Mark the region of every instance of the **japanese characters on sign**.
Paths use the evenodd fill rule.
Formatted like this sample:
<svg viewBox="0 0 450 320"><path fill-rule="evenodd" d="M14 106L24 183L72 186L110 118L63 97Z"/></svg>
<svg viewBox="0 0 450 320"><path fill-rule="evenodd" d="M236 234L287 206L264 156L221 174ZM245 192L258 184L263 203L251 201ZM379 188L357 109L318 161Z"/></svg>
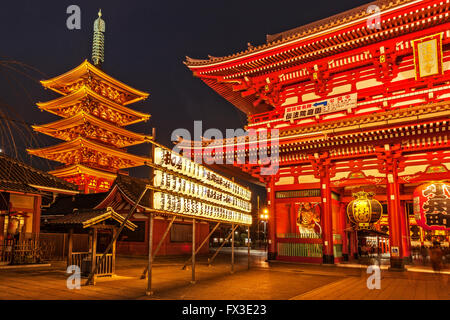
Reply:
<svg viewBox="0 0 450 320"><path fill-rule="evenodd" d="M251 206L249 202L238 197L222 192L213 189L190 181L156 169L155 174L154 186L160 188L205 200L221 205L223 205L247 212L251 212Z"/></svg>
<svg viewBox="0 0 450 320"><path fill-rule="evenodd" d="M443 73L442 56L442 41L443 33L433 35L412 41L412 45L414 52L414 62L416 75L416 79L435 75L439 75Z"/></svg>
<svg viewBox="0 0 450 320"><path fill-rule="evenodd" d="M303 118L345 110L351 109L357 106L357 93L353 93L351 94L344 95L337 97L335 97L320 101L313 102L291 107L287 107L285 111L284 121L292 121Z"/></svg>
<svg viewBox="0 0 450 320"><path fill-rule="evenodd" d="M198 164L191 160L183 157L172 152L158 147L155 150L155 164L156 164L192 178L199 179L212 186L217 187L241 197L246 200L250 200L251 196L251 192L247 189L233 182Z"/></svg>
<svg viewBox="0 0 450 320"><path fill-rule="evenodd" d="M167 150L159 147L155 149L155 156L154 163L160 167L160 169L155 169L153 184L159 191L155 192L153 198L154 209L185 215L250 225L252 222L251 211L251 192L247 189L186 158Z"/></svg>
<svg viewBox="0 0 450 320"><path fill-rule="evenodd" d="M350 220L354 225L355 229L369 229L373 228L373 224L379 221L383 213L383 209L381 203L377 200L373 198L375 194L371 192L359 191L361 192L354 193L355 200L350 202L347 207L347 214Z"/></svg>
<svg viewBox="0 0 450 320"><path fill-rule="evenodd" d="M154 203L155 209L184 214L185 215L196 216L218 220L223 220L229 222L239 223L251 225L252 219L251 215L238 212L225 208L182 197L182 196L175 195L162 192L154 192Z"/></svg>
<svg viewBox="0 0 450 320"><path fill-rule="evenodd" d="M414 213L417 223L425 229L430 230L450 230L450 185L442 182L436 182L434 183L430 183L419 186L414 192Z"/></svg>

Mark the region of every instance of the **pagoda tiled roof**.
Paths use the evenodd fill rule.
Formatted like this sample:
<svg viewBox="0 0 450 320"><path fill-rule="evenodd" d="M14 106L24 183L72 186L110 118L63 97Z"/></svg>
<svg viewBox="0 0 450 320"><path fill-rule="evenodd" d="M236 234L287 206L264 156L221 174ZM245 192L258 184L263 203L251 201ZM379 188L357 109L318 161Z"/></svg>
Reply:
<svg viewBox="0 0 450 320"><path fill-rule="evenodd" d="M77 192L78 188L72 184L43 171L3 154L0 154L0 190L33 193L37 193L41 190L56 189L62 192L66 191L70 193Z"/></svg>
<svg viewBox="0 0 450 320"><path fill-rule="evenodd" d="M43 125L38 125L32 126L34 130L43 133L53 136L58 137L53 134L57 131L66 130L87 122L91 123L101 128L120 135L133 139L135 142L124 146L142 143L146 141L151 140L151 136L136 133L111 124L107 122L89 114L83 111L82 111L77 114L69 118L61 119L51 123Z"/></svg>
<svg viewBox="0 0 450 320"><path fill-rule="evenodd" d="M144 165L151 162L150 158L134 155L126 152L126 151L86 139L82 137L80 137L68 142L64 142L57 145L42 148L38 149L27 149L28 153L34 155L49 158L49 155L53 154L57 154L64 153L70 150L75 150L83 148L88 148L100 152L104 152L108 154L115 155L120 158L129 160L135 162L135 166L139 166Z"/></svg>
<svg viewBox="0 0 450 320"><path fill-rule="evenodd" d="M103 80L118 88L127 92L135 98L126 102L128 104L147 98L149 94L131 87L112 77L107 74L93 65L87 60L84 60L80 65L69 71L63 74L47 80L42 80L41 83L44 87L49 88L61 94L65 95L67 93L60 89L80 79L87 74L91 73L97 76Z"/></svg>
<svg viewBox="0 0 450 320"><path fill-rule="evenodd" d="M61 167L48 172L58 177L63 177L75 175L80 174L85 174L90 175L109 180L113 180L116 178L116 174L108 171L100 170L89 167L79 164L73 164L75 165Z"/></svg>
<svg viewBox="0 0 450 320"><path fill-rule="evenodd" d="M80 100L86 97L95 100L116 111L133 116L138 120L125 124L128 125L145 120L148 120L151 116L148 114L140 112L122 105L116 103L100 95L94 91L86 87L83 87L78 90L69 94L47 102L40 102L36 105L42 110L46 111L51 112L60 116L64 116L64 115L54 111L53 109L58 109L64 106L70 106L80 102Z"/></svg>

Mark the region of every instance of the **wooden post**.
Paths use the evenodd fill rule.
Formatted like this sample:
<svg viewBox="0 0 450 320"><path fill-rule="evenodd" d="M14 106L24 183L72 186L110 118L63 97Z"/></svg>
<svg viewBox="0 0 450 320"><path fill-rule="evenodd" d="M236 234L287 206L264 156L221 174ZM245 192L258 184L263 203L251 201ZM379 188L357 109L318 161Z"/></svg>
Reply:
<svg viewBox="0 0 450 320"><path fill-rule="evenodd" d="M113 240L112 251L112 274L115 274L116 256L116 248L117 240L116 238L117 228L114 227L112 230L112 234L114 241Z"/></svg>
<svg viewBox="0 0 450 320"><path fill-rule="evenodd" d="M72 227L69 231L68 246L67 262L67 266L73 265L72 264L72 260L73 242L73 229Z"/></svg>
<svg viewBox="0 0 450 320"><path fill-rule="evenodd" d="M347 227L347 221L346 223L347 216L346 211L346 207L345 203L341 203L340 206L340 228L338 228L342 231L340 232L342 241L342 255L343 261L348 261L349 259L348 242L346 229Z"/></svg>
<svg viewBox="0 0 450 320"><path fill-rule="evenodd" d="M153 255L152 251L153 243L153 222L154 224L153 218L153 214L151 211L149 214L149 237L148 242L149 240L148 265L148 279L147 286L146 295L149 296L153 295L152 286L152 271Z"/></svg>
<svg viewBox="0 0 450 320"><path fill-rule="evenodd" d="M153 226L154 222L153 218L153 213L149 211L149 233L148 246L149 244L148 253L148 275L147 284L146 295L149 296L153 295L152 286L152 278L153 256ZM153 164L155 160L155 147L152 142L150 145L150 156ZM154 171L153 167L150 167L149 177L151 186L154 186ZM154 210L154 204L153 199L154 193L152 189L150 189L150 208ZM156 135L156 129L152 127L152 140L155 141ZM145 273L144 276L145 279Z"/></svg>
<svg viewBox="0 0 450 320"><path fill-rule="evenodd" d="M96 258L97 240L97 228L94 227L92 230L92 242L91 265L91 272L93 275L92 280L92 284L95 285L95 281L96 277L95 275L96 267Z"/></svg>
<svg viewBox="0 0 450 320"><path fill-rule="evenodd" d="M196 219L193 219L192 230L192 278L191 282L193 285L196 281L195 280L195 252L196 234L195 230L196 231L195 227L196 223Z"/></svg>
<svg viewBox="0 0 450 320"><path fill-rule="evenodd" d="M176 216L173 216L171 221L170 222L158 244L155 250L152 254L153 254L153 260L151 261L154 261L155 257L162 245L176 218ZM141 274L141 279L145 279L148 271L148 265L147 265L144 270L142 276Z"/></svg>
<svg viewBox="0 0 450 320"><path fill-rule="evenodd" d="M399 271L404 271L403 250L401 234L401 215L405 213L401 211L400 200L400 195L398 177L397 159L393 159L394 165L391 166L390 171L387 171L386 177L387 183L386 187L388 204L389 239L390 251L390 270ZM395 253L393 250L395 248Z"/></svg>
<svg viewBox="0 0 450 320"><path fill-rule="evenodd" d="M220 222L219 221L206 237L200 245L196 250L195 254L199 253L199 252L203 246L208 240L214 232L218 227L220 224ZM191 259L190 257L184 264L182 268L182 270L184 270Z"/></svg>
<svg viewBox="0 0 450 320"><path fill-rule="evenodd" d="M62 234L63 238L62 253L61 251L62 255L63 260L64 258L64 256L67 260L67 257L65 257L66 252L65 246L66 242L66 235L68 234L64 233Z"/></svg>
<svg viewBox="0 0 450 320"><path fill-rule="evenodd" d="M234 232L237 227L236 225L235 228L231 230L231 231L224 240L220 246L216 251L211 258L208 259L208 264L210 267L213 261L225 244L230 238Z"/></svg>
<svg viewBox="0 0 450 320"><path fill-rule="evenodd" d="M250 262L251 264L250 257L250 249L251 251L250 242L250 226L248 226L247 233L248 250L248 269L250 269Z"/></svg>
<svg viewBox="0 0 450 320"><path fill-rule="evenodd" d="M276 222L275 199L275 178L276 177L272 176L269 182L269 187L268 185L267 191L269 215L269 221L265 222L265 229L267 226L267 235L265 232L264 235L265 247L267 247L267 260L275 260L277 255L277 250L276 227Z"/></svg>
<svg viewBox="0 0 450 320"><path fill-rule="evenodd" d="M322 218L322 223L323 257L323 264L334 264L334 252L332 220L333 220L332 205L332 200L330 184L329 166L322 166L320 181L321 189L321 199L323 211Z"/></svg>
<svg viewBox="0 0 450 320"><path fill-rule="evenodd" d="M231 252L231 273L234 273L234 245L235 231L232 231L232 238L231 249L232 247ZM232 230L234 230L234 224L232 224Z"/></svg>

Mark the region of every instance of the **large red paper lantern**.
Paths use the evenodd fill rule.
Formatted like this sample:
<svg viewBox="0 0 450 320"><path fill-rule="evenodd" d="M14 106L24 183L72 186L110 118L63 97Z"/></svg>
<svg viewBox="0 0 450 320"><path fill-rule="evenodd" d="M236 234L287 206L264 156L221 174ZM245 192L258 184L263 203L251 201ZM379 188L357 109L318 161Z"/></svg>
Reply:
<svg viewBox="0 0 450 320"><path fill-rule="evenodd" d="M418 225L427 230L450 230L450 184L442 182L432 182L421 185L415 189L413 197L414 197L414 214Z"/></svg>

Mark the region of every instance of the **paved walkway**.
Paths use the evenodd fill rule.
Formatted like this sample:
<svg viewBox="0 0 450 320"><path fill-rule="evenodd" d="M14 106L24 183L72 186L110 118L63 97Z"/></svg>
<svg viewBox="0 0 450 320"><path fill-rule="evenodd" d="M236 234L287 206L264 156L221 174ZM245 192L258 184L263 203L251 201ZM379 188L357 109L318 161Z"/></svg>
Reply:
<svg viewBox="0 0 450 320"><path fill-rule="evenodd" d="M252 256L252 269L247 271L247 260L244 250L238 250L236 260L235 273L231 275L229 262L230 256L225 253L218 256L218 261L211 267L206 266L206 257L199 258L199 264L196 268L197 274L197 284L191 284L191 270L181 270L184 259L179 257L171 258L157 258L153 274L153 286L155 293L152 297L145 296L146 280L139 279L147 260L143 258L118 257L117 262L117 276L110 278L99 278L95 286L82 286L80 290L68 290L66 284L65 266L63 262L53 263L52 267L42 268L7 270L0 270L0 299L48 299L52 300L67 299L93 300L98 299L133 299L244 300L248 299L277 300L299 299L303 300L328 299L431 299L439 299L450 300L450 285L447 280L450 275L412 272L391 272L382 270L381 289L368 290L366 283L368 275L365 268L343 268L336 266L305 265L274 262L269 264L264 261L264 255L257 252Z"/></svg>

